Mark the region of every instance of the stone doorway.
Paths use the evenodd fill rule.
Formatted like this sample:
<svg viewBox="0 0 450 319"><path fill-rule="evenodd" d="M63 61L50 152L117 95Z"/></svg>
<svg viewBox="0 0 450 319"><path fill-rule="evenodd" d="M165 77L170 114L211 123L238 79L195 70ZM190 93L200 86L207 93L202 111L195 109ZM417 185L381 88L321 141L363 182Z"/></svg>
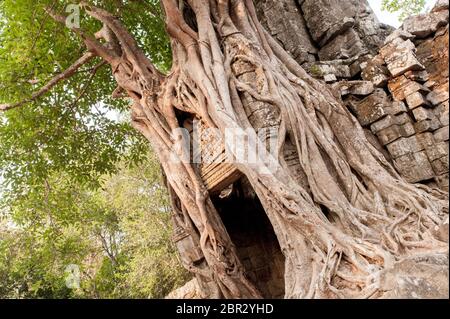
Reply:
<svg viewBox="0 0 450 319"><path fill-rule="evenodd" d="M245 268L245 273L248 279L254 283L259 289L265 298L283 298L285 290L284 283L284 273L285 261L272 226L259 200L255 194L247 192L251 187L244 177L218 195L213 198L213 202L218 209L223 222L237 250L238 255Z"/></svg>

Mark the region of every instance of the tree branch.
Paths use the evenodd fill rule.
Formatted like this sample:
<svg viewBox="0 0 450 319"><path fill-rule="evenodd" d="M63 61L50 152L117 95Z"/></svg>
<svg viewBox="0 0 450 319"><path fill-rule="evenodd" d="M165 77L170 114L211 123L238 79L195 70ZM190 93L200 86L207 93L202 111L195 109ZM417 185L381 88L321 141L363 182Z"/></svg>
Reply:
<svg viewBox="0 0 450 319"><path fill-rule="evenodd" d="M91 52L87 52L67 69L53 78L45 85L38 91L34 93L31 97L16 103L10 104L0 104L0 111L5 111L22 106L26 104L35 100L51 90L53 87L61 81L66 79L70 77L83 65L87 63L96 56Z"/></svg>
<svg viewBox="0 0 450 319"><path fill-rule="evenodd" d="M128 59L135 64L134 67L147 79L155 79L159 82L163 77L163 76L150 61L140 49L136 41L118 19L109 12L97 7L90 5L83 1L79 3L85 10L87 14L101 22L111 30L120 42L122 49L127 55Z"/></svg>
<svg viewBox="0 0 450 319"><path fill-rule="evenodd" d="M106 61L102 61L94 67L91 71L91 75L90 76L86 82L83 88L76 99L71 103L70 108L74 107L87 91L99 68L106 64Z"/></svg>
<svg viewBox="0 0 450 319"><path fill-rule="evenodd" d="M92 52L101 57L109 63L111 64L119 58L110 50L104 46L94 38L87 35L82 29L73 27L68 28L73 31L79 35L85 44L88 50ZM56 21L66 25L66 17L58 14L51 9L46 7L45 11Z"/></svg>

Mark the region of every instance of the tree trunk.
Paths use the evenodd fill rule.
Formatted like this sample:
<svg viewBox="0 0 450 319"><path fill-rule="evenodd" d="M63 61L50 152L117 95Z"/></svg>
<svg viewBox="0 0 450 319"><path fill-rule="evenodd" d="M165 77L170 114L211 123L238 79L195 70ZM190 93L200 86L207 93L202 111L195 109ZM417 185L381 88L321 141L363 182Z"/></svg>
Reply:
<svg viewBox="0 0 450 319"><path fill-rule="evenodd" d="M285 298L383 297L382 278L400 260L416 254L446 254L447 244L433 237L433 227L441 225L448 214L447 194L421 186L409 184L400 177L380 152L367 141L363 129L342 103L324 83L310 77L261 25L251 0L163 0L168 32L172 40L173 66L169 76L164 76L156 70L118 20L103 10L85 5L86 11L105 25L96 37L105 39L106 45L84 35L84 40L89 49L109 62L119 87L133 99L132 123L151 143L160 160L167 179L174 209L173 218L179 237L188 236L195 247L200 247L193 256L182 258L187 269L195 274L206 297L257 298L264 296L255 284L246 277L244 267L219 213L194 163L183 160L186 151L179 131L185 118L197 118L205 126L219 130L227 151L234 159L234 165L248 179L272 225L285 259ZM277 152L256 152L254 161L238 161L239 154L265 148L270 143L277 145ZM248 143L238 148L224 134L231 129ZM287 153L298 162L295 171L286 159ZM257 137L264 128L275 134Z"/></svg>

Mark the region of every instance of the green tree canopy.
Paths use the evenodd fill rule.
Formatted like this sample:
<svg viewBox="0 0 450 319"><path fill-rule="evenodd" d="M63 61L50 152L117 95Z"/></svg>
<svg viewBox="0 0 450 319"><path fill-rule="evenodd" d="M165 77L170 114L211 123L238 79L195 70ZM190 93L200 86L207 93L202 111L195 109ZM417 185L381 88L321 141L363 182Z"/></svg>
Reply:
<svg viewBox="0 0 450 319"><path fill-rule="evenodd" d="M0 298L162 298L187 280L188 274L182 267L171 241L170 203L163 184L159 166L152 152L148 157L135 167L129 168L123 164L118 165L118 173L102 178L102 188L94 191L71 180L67 174L52 175L43 185L35 185L25 196L15 199L0 215ZM79 286L67 286L67 280L72 266L79 272Z"/></svg>
<svg viewBox="0 0 450 319"><path fill-rule="evenodd" d="M81 183L87 183L98 187L98 177L106 173L115 171L115 164L125 158L130 162L138 162L147 147L126 121L116 120L119 115L127 114L128 101L124 99L114 99L111 95L115 88L110 69L96 58L78 69L72 77L59 83L47 93L32 102L7 112L0 112L0 169L3 180L15 194L26 192L28 186L43 182L46 178L59 172L64 172ZM22 101L28 99L51 79L68 68L85 51L85 47L71 31L52 19L46 12L47 8L63 13L70 1L46 0L5 0L0 2L0 104ZM170 63L170 50L158 1L105 1L92 2L117 14L136 38L146 53L162 71L168 70ZM81 26L92 34L101 26L95 21L86 17L81 10Z"/></svg>
<svg viewBox="0 0 450 319"><path fill-rule="evenodd" d="M400 20L404 20L405 18L409 16L418 14L422 12L426 5L426 0L382 0L382 9L392 13L393 12L399 12L399 16Z"/></svg>

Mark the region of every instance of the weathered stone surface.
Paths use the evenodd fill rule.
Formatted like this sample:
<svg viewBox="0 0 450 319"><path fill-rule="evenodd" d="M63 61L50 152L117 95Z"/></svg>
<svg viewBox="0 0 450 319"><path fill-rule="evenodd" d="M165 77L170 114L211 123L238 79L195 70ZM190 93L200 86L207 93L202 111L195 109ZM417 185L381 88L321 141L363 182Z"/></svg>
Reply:
<svg viewBox="0 0 450 319"><path fill-rule="evenodd" d="M395 115L396 124L401 124L410 123L412 122L410 117L407 113L403 113L396 116Z"/></svg>
<svg viewBox="0 0 450 319"><path fill-rule="evenodd" d="M423 150L420 152L407 154L400 157L394 160L394 165L401 175L409 182L414 183L433 178L435 174L426 154Z"/></svg>
<svg viewBox="0 0 450 319"><path fill-rule="evenodd" d="M449 8L449 0L437 0L437 1L435 5L432 10L432 12L437 12L443 10L448 10Z"/></svg>
<svg viewBox="0 0 450 319"><path fill-rule="evenodd" d="M426 132L427 131L431 132L437 130L441 125L438 119L436 118L435 118L431 120L425 120L418 122L414 123L414 130L418 133Z"/></svg>
<svg viewBox="0 0 450 319"><path fill-rule="evenodd" d="M311 63L305 63L304 67L306 71L315 77L320 77L324 78L327 75L333 75L337 78L350 78L351 76L350 68L346 63L346 61L338 60L333 61L323 61Z"/></svg>
<svg viewBox="0 0 450 319"><path fill-rule="evenodd" d="M433 105L437 105L449 99L449 88L448 83L445 85L443 85L436 88L431 92L427 95L427 100L429 100Z"/></svg>
<svg viewBox="0 0 450 319"><path fill-rule="evenodd" d="M416 133L414 127L415 126L411 123L406 123L400 126L401 132L403 137L407 137L411 136Z"/></svg>
<svg viewBox="0 0 450 319"><path fill-rule="evenodd" d="M449 160L448 156L444 156L431 162L432 167L436 175L440 175L443 174L448 173L449 169Z"/></svg>
<svg viewBox="0 0 450 319"><path fill-rule="evenodd" d="M419 92L423 94L427 94L429 91L429 89L423 85L417 82L411 81L413 82L410 82L405 86L402 88L405 95L406 96L407 96L415 92Z"/></svg>
<svg viewBox="0 0 450 319"><path fill-rule="evenodd" d="M354 27L357 31L364 45L369 51L372 54L376 53L381 45L382 46L385 39L388 35L395 30L391 26L380 23L366 0L361 1L359 0L353 0L352 2L359 7L360 11L359 16L355 18L355 22L356 22Z"/></svg>
<svg viewBox="0 0 450 319"><path fill-rule="evenodd" d="M433 88L436 84L436 82L432 80L429 80L425 82L424 85L426 87L429 89Z"/></svg>
<svg viewBox="0 0 450 319"><path fill-rule="evenodd" d="M388 88L392 95L393 99L397 101L401 101L405 100L406 97L402 88L408 84L412 82L412 81L407 79L404 75L398 77L390 79L388 82Z"/></svg>
<svg viewBox="0 0 450 319"><path fill-rule="evenodd" d="M380 54L386 62L388 70L394 78L401 75L410 70L424 70L424 67L419 61L416 57L413 51L415 48L414 44L409 40L405 41L397 37L396 40L386 45L380 49Z"/></svg>
<svg viewBox="0 0 450 319"><path fill-rule="evenodd" d="M409 80L404 76L400 76L400 77L390 80L388 84L388 87L394 99L398 101L402 101L406 99L407 96L412 94L416 92L420 92L421 94L425 94L429 93L429 89L423 85L417 82Z"/></svg>
<svg viewBox="0 0 450 319"><path fill-rule="evenodd" d="M433 38L427 39L418 44L416 55L421 63L424 65L429 75L429 82L435 84L429 87L432 88L448 82L449 72L449 58L448 51L449 44L448 27L444 27L439 30Z"/></svg>
<svg viewBox="0 0 450 319"><path fill-rule="evenodd" d="M395 125L397 124L394 117L390 115L388 115L377 121L370 126L371 131L375 134L382 130L387 128L393 125Z"/></svg>
<svg viewBox="0 0 450 319"><path fill-rule="evenodd" d="M417 120L415 121L431 120L435 119L435 116L432 110L422 107L417 107L412 111L415 119Z"/></svg>
<svg viewBox="0 0 450 319"><path fill-rule="evenodd" d="M381 87L385 86L389 78L388 75L389 71L385 65L384 59L379 55L378 55L361 65L362 71L361 76L363 80L371 81L377 87Z"/></svg>
<svg viewBox="0 0 450 319"><path fill-rule="evenodd" d="M385 40L384 44L386 45L394 41L398 38L402 39L403 40L410 40L415 38L415 36L408 32L404 30L400 29L397 29L389 35Z"/></svg>
<svg viewBox="0 0 450 319"><path fill-rule="evenodd" d="M395 263L394 267L383 272L380 284L382 290L387 291L382 298L395 299L448 299L449 295L448 278L449 274L448 263L448 255L444 254L435 254L431 255L419 255L407 258Z"/></svg>
<svg viewBox="0 0 450 319"><path fill-rule="evenodd" d="M449 13L445 9L440 11L410 17L405 20L403 24L402 29L420 38L424 38L428 36L437 31L439 27L447 24L449 20Z"/></svg>
<svg viewBox="0 0 450 319"><path fill-rule="evenodd" d="M341 35L351 30L357 31L353 34L357 36L355 39L364 50L376 50L383 42L385 38L392 30L386 26L379 23L374 13L366 0L303 0L298 2L301 7L307 25L313 40L321 47L323 47ZM330 60L330 58L325 58L323 54L320 60ZM334 14L328 14L331 10Z"/></svg>
<svg viewBox="0 0 450 319"><path fill-rule="evenodd" d="M426 151L427 155L430 161L434 161L435 160L443 157L447 157L449 152L449 143L447 142L440 142L428 147L427 146Z"/></svg>
<svg viewBox="0 0 450 319"><path fill-rule="evenodd" d="M337 81L337 79L336 75L332 74L326 74L323 78L325 81L326 82L328 83Z"/></svg>
<svg viewBox="0 0 450 319"><path fill-rule="evenodd" d="M341 34L348 30L353 26L355 25L355 21L353 18L349 17L344 17L341 22L341 23L333 25L328 30L326 34L319 42L319 46L322 47L325 45L336 36Z"/></svg>
<svg viewBox="0 0 450 319"><path fill-rule="evenodd" d="M412 137L404 138L400 138L397 140L387 145L387 148L389 152L393 158L397 158L404 155L417 152L423 150L424 148L418 140L416 136L410 136Z"/></svg>
<svg viewBox="0 0 450 319"><path fill-rule="evenodd" d="M195 157L201 154L201 160L198 168L199 168L200 175L209 191L213 193L219 192L237 180L242 175L236 167L232 164L230 162L225 151L224 143L220 135L215 130L208 130L207 126L201 121L197 120L183 125L189 130L191 135L194 128L199 135L199 154L194 154Z"/></svg>
<svg viewBox="0 0 450 319"><path fill-rule="evenodd" d="M344 12L341 6L337 6L333 0L304 0L301 5L304 16L311 35L313 39L316 43L320 43L325 38L330 38L329 34L330 30L336 30L348 28L350 26L345 26L344 18L353 16L355 12ZM333 10L333 15L329 15L329 10Z"/></svg>
<svg viewBox="0 0 450 319"><path fill-rule="evenodd" d="M382 145L386 145L398 139L398 138L402 137L402 134L400 129L398 125L394 125L377 132L377 136L380 141Z"/></svg>
<svg viewBox="0 0 450 319"><path fill-rule="evenodd" d="M375 88L373 83L369 81L342 81L338 83L338 88L339 90L341 95L344 96L350 94L360 96L366 96L374 92Z"/></svg>
<svg viewBox="0 0 450 319"><path fill-rule="evenodd" d="M405 76L409 79L413 81L415 81L423 83L429 80L429 75L427 71L426 70L418 71L414 71L412 70L410 71L405 72Z"/></svg>
<svg viewBox="0 0 450 319"><path fill-rule="evenodd" d="M401 137L408 137L414 135L415 132L413 124L409 123L406 123L402 125L393 125L387 128L383 129L376 133L380 141L383 145L386 145L396 140Z"/></svg>
<svg viewBox="0 0 450 319"><path fill-rule="evenodd" d="M372 124L371 127L371 131L376 134L380 131L393 125L401 125L412 122L411 118L405 113L403 113L398 116L387 115L387 116Z"/></svg>
<svg viewBox="0 0 450 319"><path fill-rule="evenodd" d="M417 140L422 147L425 148L432 146L435 144L435 140L433 134L430 132L426 132L422 133L415 135L417 139Z"/></svg>
<svg viewBox="0 0 450 319"><path fill-rule="evenodd" d="M392 101L390 105L385 107L386 112L390 115L396 115L403 112L407 112L407 109L405 105L402 101Z"/></svg>
<svg viewBox="0 0 450 319"><path fill-rule="evenodd" d="M404 50L403 52L401 51L397 52L395 55L397 58L391 62L387 63L387 67L392 76L398 76L410 70L422 70L425 68L420 63L412 52Z"/></svg>
<svg viewBox="0 0 450 319"><path fill-rule="evenodd" d="M423 94L419 92L415 92L407 96L406 97L406 101L409 108L410 109L412 110L420 106L429 105L429 104L427 100L423 95Z"/></svg>
<svg viewBox="0 0 450 319"><path fill-rule="evenodd" d="M392 45L397 48L400 48L409 50L414 53L416 52L416 48L414 43L410 40L404 40L400 38L398 38L394 39L390 45ZM380 51L381 54L381 50L384 48L381 48Z"/></svg>
<svg viewBox="0 0 450 319"><path fill-rule="evenodd" d="M434 138L437 142L448 141L449 139L449 126L447 125L437 130L432 134L434 134Z"/></svg>
<svg viewBox="0 0 450 319"><path fill-rule="evenodd" d="M358 119L363 126L368 125L376 121L387 114L384 107L388 102L386 94L382 89L376 89L375 92L358 103L353 106L355 107L354 111L356 114Z"/></svg>
<svg viewBox="0 0 450 319"><path fill-rule="evenodd" d="M361 62L357 60L349 65L350 73L352 78L353 78L359 74L360 72L361 74Z"/></svg>
<svg viewBox="0 0 450 319"><path fill-rule="evenodd" d="M449 125L449 102L447 101L443 103L442 103L437 107L435 109L435 113L439 120L441 124L441 125L445 126Z"/></svg>
<svg viewBox="0 0 450 319"><path fill-rule="evenodd" d="M439 187L444 190L448 192L449 190L449 174L447 173L440 175L435 178L436 181Z"/></svg>
<svg viewBox="0 0 450 319"><path fill-rule="evenodd" d="M322 47L319 52L319 56L320 60L324 60L347 59L356 56L362 55L368 53L368 50L364 46L359 37L358 33L353 29L349 29L344 33L337 36L332 40Z"/></svg>
<svg viewBox="0 0 450 319"><path fill-rule="evenodd" d="M278 40L285 50L289 52L294 59L300 64L317 60L316 59L317 50L312 40L303 17L294 0L257 0L255 4L258 16L262 24L274 38Z"/></svg>
<svg viewBox="0 0 450 319"><path fill-rule="evenodd" d="M408 175L410 181L428 181L431 175L430 166L433 171L437 185L444 189L448 189L448 162L449 89L448 80L449 75L448 46L448 1L439 1L431 14L408 19L405 23L405 27L414 21L415 25L411 25L412 31L408 27L396 32L386 39L386 45L380 50L380 54L388 65L401 53L394 50L400 47L400 51L415 57L420 64L424 66L426 70L409 70L396 77L391 76L388 82L388 87L395 101L406 101L409 109L414 117L413 129L414 133L409 138L405 138L399 127L395 125L385 127L395 122L387 116L372 124L371 128L377 130L384 128L376 133L382 143L390 141L388 147L396 161L397 166L402 166L402 159L404 159L403 171L400 172L402 176ZM414 171L408 171L407 165L408 159L415 170L419 172L421 176L414 176ZM403 31L408 31L417 37L413 38ZM429 158L427 164L424 154ZM424 36L429 37L423 40Z"/></svg>
<svg viewBox="0 0 450 319"><path fill-rule="evenodd" d="M352 81L346 83L349 84L349 93L355 95L365 96L370 94L374 92L374 86L372 82L368 81Z"/></svg>

